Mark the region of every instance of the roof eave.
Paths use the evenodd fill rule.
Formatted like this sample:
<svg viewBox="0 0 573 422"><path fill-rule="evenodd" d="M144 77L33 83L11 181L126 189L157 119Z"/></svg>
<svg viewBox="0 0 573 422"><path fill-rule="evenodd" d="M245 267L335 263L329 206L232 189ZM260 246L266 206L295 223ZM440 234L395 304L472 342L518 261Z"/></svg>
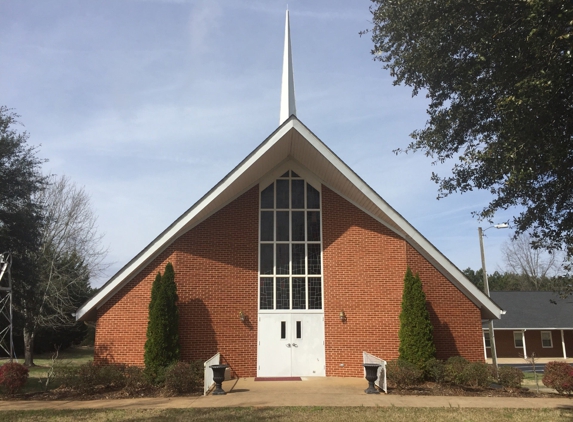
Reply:
<svg viewBox="0 0 573 422"><path fill-rule="evenodd" d="M208 213L199 218L201 212L227 190L266 153L281 140L289 141L286 137L289 131L295 130L321 155L326 159L324 166L333 166L350 184L354 196L363 194L372 204L379 214L368 213L403 238L427 259L481 310L482 319L499 319L502 312L500 308L468 280L459 269L442 254L382 198L297 118L292 115L222 180L170 226L108 281L97 294L78 309L75 317L79 320L92 319L96 317L96 310L101 306L130 280L146 265L182 234L207 217ZM280 153L287 156L279 155L275 157L276 163L269 163L270 167L291 155L293 150ZM258 181L261 175L243 183L243 192ZM327 182L326 185L336 190L336 186L329 186ZM239 189L236 194L242 194Z"/></svg>

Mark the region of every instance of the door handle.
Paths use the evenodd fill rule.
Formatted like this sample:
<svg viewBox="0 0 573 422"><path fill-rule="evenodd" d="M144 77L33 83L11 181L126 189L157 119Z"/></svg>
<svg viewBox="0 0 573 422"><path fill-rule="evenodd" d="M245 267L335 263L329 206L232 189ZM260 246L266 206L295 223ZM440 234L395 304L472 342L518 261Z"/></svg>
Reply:
<svg viewBox="0 0 573 422"><path fill-rule="evenodd" d="M295 343L293 343L292 346L297 347L299 346Z"/></svg>
<svg viewBox="0 0 573 422"><path fill-rule="evenodd" d="M290 348L292 346L290 345L292 344L288 343L287 342L286 347Z"/></svg>

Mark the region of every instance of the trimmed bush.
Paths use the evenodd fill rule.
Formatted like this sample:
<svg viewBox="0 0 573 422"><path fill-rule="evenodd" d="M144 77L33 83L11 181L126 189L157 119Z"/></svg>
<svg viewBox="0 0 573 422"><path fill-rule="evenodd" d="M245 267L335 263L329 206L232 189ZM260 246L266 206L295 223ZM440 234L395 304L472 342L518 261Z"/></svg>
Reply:
<svg viewBox="0 0 573 422"><path fill-rule="evenodd" d="M542 379L543 384L548 387L553 388L560 394L566 394L570 395L573 391L573 368L567 362L561 362L553 361L546 364L544 371L544 375Z"/></svg>
<svg viewBox="0 0 573 422"><path fill-rule="evenodd" d="M79 371L78 366L73 366L69 363L57 362L54 366L52 375L54 383L59 386L63 387L74 388L79 381L77 381L78 377L77 375Z"/></svg>
<svg viewBox="0 0 573 422"><path fill-rule="evenodd" d="M400 322L399 337L400 341L399 350L399 360L407 361L415 365L422 371L426 362L435 357L436 349L433 340L433 327L430 320L430 316L426 304L426 297L422 287L422 283L418 274L414 275L408 266L405 276L400 317Z"/></svg>
<svg viewBox="0 0 573 422"><path fill-rule="evenodd" d="M506 366L501 366L498 371L498 378L500 383L504 389L513 390L520 389L522 382L524 378L524 373L520 369L512 367Z"/></svg>
<svg viewBox="0 0 573 422"><path fill-rule="evenodd" d="M97 387L102 387L115 390L124 388L126 381L125 371L127 367L124 365L99 365L92 362L88 362L80 366L62 365L54 367L54 379L60 386L69 388L81 392L87 392Z"/></svg>
<svg viewBox="0 0 573 422"><path fill-rule="evenodd" d="M470 362L460 356L456 356L448 359L445 364L444 377L446 382L457 385L478 388L483 388L488 387L492 380L492 375L490 366L483 362Z"/></svg>
<svg viewBox="0 0 573 422"><path fill-rule="evenodd" d="M423 380L424 372L414 364L410 362L402 360L389 361L386 367L387 380L395 385L396 388L401 389L420 384Z"/></svg>
<svg viewBox="0 0 573 422"><path fill-rule="evenodd" d="M426 362L424 366L424 372L425 376L428 380L433 381L439 384L445 383L445 362L434 358Z"/></svg>
<svg viewBox="0 0 573 422"><path fill-rule="evenodd" d="M490 368L485 362L470 362L465 368L463 372L463 385L475 388L485 388L490 385L492 380Z"/></svg>
<svg viewBox="0 0 573 422"><path fill-rule="evenodd" d="M0 367L0 386L8 392L8 394L13 395L20 391L25 385L28 379L29 372L27 368L21 364L13 362L14 363L6 363Z"/></svg>
<svg viewBox="0 0 573 422"><path fill-rule="evenodd" d="M459 385L463 385L465 380L464 375L465 368L469 365L468 361L462 357L458 356L454 356L449 358L445 363L444 377L446 382Z"/></svg>
<svg viewBox="0 0 573 422"><path fill-rule="evenodd" d="M151 385L143 369L135 366L126 366L124 372L124 385L123 389L127 394L132 395L141 391L149 389Z"/></svg>
<svg viewBox="0 0 573 422"><path fill-rule="evenodd" d="M171 365L165 370L165 389L169 392L176 394L186 394L194 392L202 388L203 380L203 366L201 362L185 363L187 362L178 362Z"/></svg>
<svg viewBox="0 0 573 422"><path fill-rule="evenodd" d="M125 365L99 365L92 362L89 362L80 366L78 374L79 380L83 385L90 387L102 386L119 389L123 388L125 381L124 373L125 369Z"/></svg>

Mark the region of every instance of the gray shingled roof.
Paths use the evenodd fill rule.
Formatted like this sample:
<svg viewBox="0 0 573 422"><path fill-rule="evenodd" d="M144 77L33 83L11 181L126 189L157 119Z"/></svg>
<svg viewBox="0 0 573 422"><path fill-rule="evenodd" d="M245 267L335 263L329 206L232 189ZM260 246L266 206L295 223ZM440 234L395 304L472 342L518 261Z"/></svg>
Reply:
<svg viewBox="0 0 573 422"><path fill-rule="evenodd" d="M491 299L499 305L506 313L501 319L493 322L496 329L573 329L573 297L569 297L565 299L560 298L559 295L553 292L491 292Z"/></svg>

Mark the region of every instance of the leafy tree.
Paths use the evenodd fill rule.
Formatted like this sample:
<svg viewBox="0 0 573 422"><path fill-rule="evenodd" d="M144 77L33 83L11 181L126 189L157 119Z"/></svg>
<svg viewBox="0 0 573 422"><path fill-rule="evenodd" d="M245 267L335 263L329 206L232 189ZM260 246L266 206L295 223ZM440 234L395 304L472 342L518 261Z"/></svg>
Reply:
<svg viewBox="0 0 573 422"><path fill-rule="evenodd" d="M17 317L20 322L17 327L24 331L24 337L29 336L33 324L32 311L37 303L37 295L38 269L36 265L36 254L41 244L42 212L41 204L37 200L37 196L45 187L46 179L41 173L42 160L37 155L37 150L27 144L29 136L26 132L18 132L15 127L18 123L19 116L5 106L0 106L0 252L8 251L12 253L13 306Z"/></svg>
<svg viewBox="0 0 573 422"><path fill-rule="evenodd" d="M498 270L493 273L488 275L488 283L491 291L501 291L522 290L517 286L516 286L514 274L508 273L500 273ZM464 275L477 287L481 290L484 291L483 278L483 268L476 271L468 267L467 269L463 270Z"/></svg>
<svg viewBox="0 0 573 422"><path fill-rule="evenodd" d="M493 194L491 202L476 214L483 219L491 219L496 211L518 206L520 211L513 222L519 233L530 230L535 245L552 249L567 248L569 256L573 256L573 27L573 2L558 0L485 0L481 1L447 0L435 2L420 0L372 0L373 27L371 32L374 45L373 54L395 78L394 83L412 86L414 96L423 90L431 101L428 108L429 119L425 128L414 132L407 151L421 151L438 163L455 159L451 175L432 175L432 179L439 185L439 197L485 188Z"/></svg>
<svg viewBox="0 0 573 422"><path fill-rule="evenodd" d="M167 263L163 276L158 273L152 286L147 333L147 340L145 344L144 361L146 370L150 377L157 379L161 377L167 367L179 360L179 336L178 332L179 316L177 305L178 298L174 270L172 264Z"/></svg>
<svg viewBox="0 0 573 422"><path fill-rule="evenodd" d="M400 319L399 337L400 341L399 350L399 359L404 360L416 365L418 368L423 369L426 362L435 357L436 349L433 340L433 327L430 320L430 316L426 306L426 297L422 287L422 283L418 274L414 275L408 266L404 280L404 286Z"/></svg>
<svg viewBox="0 0 573 422"><path fill-rule="evenodd" d="M511 272L502 272L496 271L488 276L488 282L490 287L490 291L555 291L564 294L570 294L572 282L570 277L561 275L549 277L542 277L534 281L528 276L524 274L519 274ZM481 268L477 271L467 268L463 272L469 280L481 290L483 291L483 272Z"/></svg>

